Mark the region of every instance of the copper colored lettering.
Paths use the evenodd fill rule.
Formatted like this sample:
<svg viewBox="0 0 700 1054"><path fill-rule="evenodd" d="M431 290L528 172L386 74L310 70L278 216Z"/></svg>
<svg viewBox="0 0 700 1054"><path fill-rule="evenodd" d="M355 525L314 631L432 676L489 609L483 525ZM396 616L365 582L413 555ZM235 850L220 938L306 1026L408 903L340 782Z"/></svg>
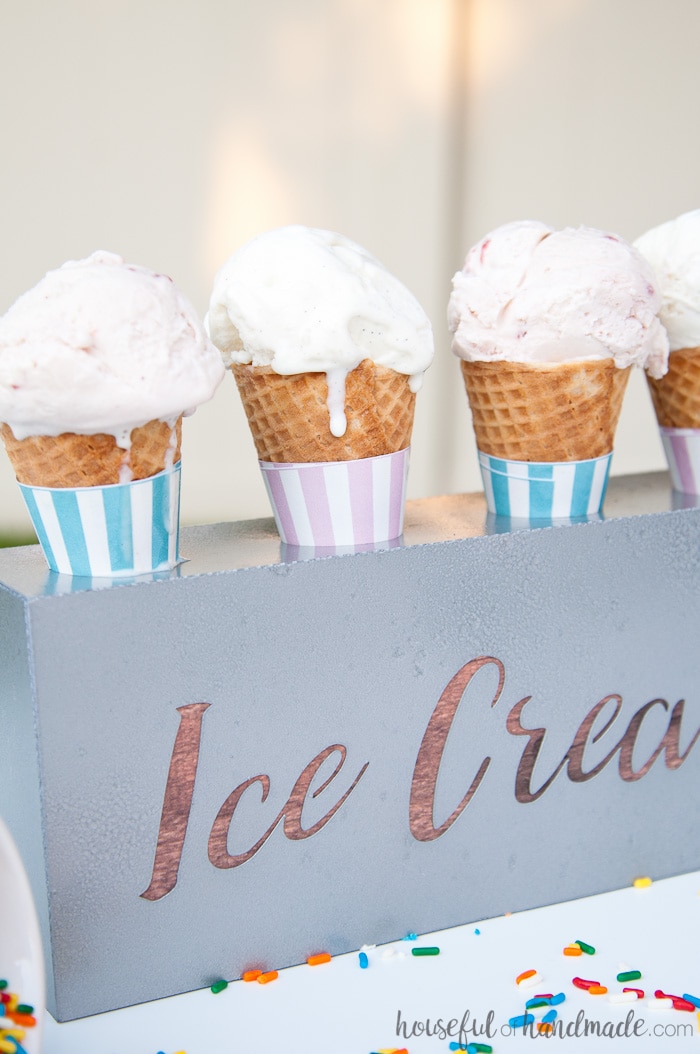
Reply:
<svg viewBox="0 0 700 1054"><path fill-rule="evenodd" d="M216 817L210 833L208 848L209 861L217 868L233 868L246 862L260 849L282 818L284 811L280 812L264 834L250 849L240 854L230 854L227 847L228 835L236 808L243 794L255 783L260 783L262 787L261 802L265 802L269 794L270 782L268 775L261 774L244 781L225 800Z"/></svg>
<svg viewBox="0 0 700 1054"><path fill-rule="evenodd" d="M513 735L527 735L529 740L523 752L516 775L515 796L520 803L529 803L538 799L548 788L568 761L567 776L574 782L584 782L594 777L608 764L620 746L619 741L600 762L585 773L583 769L583 754L595 720L609 702L615 702L614 711L603 726L592 738L593 743L597 742L610 728L620 712L622 701L620 695L610 695L599 701L586 716L579 726L571 746L557 767L536 791L531 790L533 772L546 732L546 728L526 729L521 722L522 710L532 697L526 697L515 704L508 716L506 723L507 730Z"/></svg>
<svg viewBox="0 0 700 1054"><path fill-rule="evenodd" d="M632 782L644 777L661 753L666 752L665 764L671 770L677 769L687 757L700 736L700 728L695 734L685 751L681 754L679 750L680 727L684 709L685 701L680 699L673 708L667 730L657 748L642 766L638 770L633 770L633 754L640 728L645 715L656 705L661 705L667 712L669 703L662 699L655 699L642 706L632 718L620 744L619 772L623 780Z"/></svg>
<svg viewBox="0 0 700 1054"><path fill-rule="evenodd" d="M532 697L528 695L514 705L507 717L506 724L507 731L512 735L525 735L529 737L525 747L516 773L515 788L515 796L517 801L521 803L529 803L535 801L546 791L566 762L566 755L562 760L559 765L537 791L533 792L531 786L533 772L542 744L546 732L546 728L526 729L521 722L521 714L522 710Z"/></svg>
<svg viewBox="0 0 700 1054"><path fill-rule="evenodd" d="M665 745L663 739L656 749L639 770L633 770L633 753L642 723L647 713L653 708L658 705L662 706L664 710L668 710L668 703L662 699L654 699L644 705L634 714L622 739L620 746L619 771L622 779L628 782L632 782L641 778L647 773Z"/></svg>
<svg viewBox="0 0 700 1054"><path fill-rule="evenodd" d="M608 732L619 715L622 707L622 697L613 693L598 702L582 721L566 754L556 768L537 790L532 790L533 773L546 732L546 728L527 729L522 725L521 716L523 708L531 700L530 695L516 703L508 715L506 726L510 734L528 736L528 742L523 752L516 775L515 796L520 803L529 803L536 800L545 792L566 764L568 778L573 782L584 782L598 775L619 751L619 771L623 781L632 782L644 777L661 753L665 752L665 764L670 769L676 769L682 764L700 737L700 728L695 734L685 751L681 754L679 743L684 701L680 700L673 708L668 727L660 743L643 765L637 770L633 770L633 753L642 723L647 713L657 705L667 710L669 705L664 699L655 699L645 704L633 715L623 736L608 752L603 759L586 772L583 767L584 752L588 742L596 743ZM599 715L609 703L614 703L614 709L601 729L591 737L592 728Z"/></svg>
<svg viewBox="0 0 700 1054"><path fill-rule="evenodd" d="M285 805L258 841L245 852L237 854L229 854L227 845L229 833L237 805L244 793L255 783L260 783L262 787L261 801L266 802L270 788L270 778L264 774L253 777L238 786L227 798L219 810L211 830L208 849L210 862L215 866L222 869L237 867L251 859L267 840L279 823L284 817L284 834L291 840L305 839L323 828L347 799L370 764L366 762L350 786L331 809L307 830L301 827L301 814L312 780L325 760L335 752L340 753L340 758L333 772L311 796L315 798L324 791L339 773L346 759L347 751L342 744L334 744L324 749L307 765L298 778Z"/></svg>
<svg viewBox="0 0 700 1054"><path fill-rule="evenodd" d="M340 753L340 758L333 772L311 796L315 798L323 792L340 771L346 759L347 751L344 745L336 744L323 749L306 767L296 781L284 810L284 834L291 840L297 840L309 837L323 828L343 804L354 789L368 767L368 761L364 764L354 781L332 808L319 820L309 828L305 829L301 826L302 809L312 781L323 762L335 752Z"/></svg>
<svg viewBox="0 0 700 1054"><path fill-rule="evenodd" d="M410 828L414 838L420 841L434 840L447 831L466 808L480 784L490 763L490 757L484 759L466 794L447 819L438 827L434 827L434 802L437 779L448 736L459 705L474 676L485 666L494 665L498 671L498 686L490 704L492 708L498 701L503 689L505 674L503 664L497 658L485 656L470 661L457 672L445 688L431 716L418 753L412 778L409 811Z"/></svg>
<svg viewBox="0 0 700 1054"><path fill-rule="evenodd" d="M591 742L595 743L602 738L617 718L622 707L622 699L617 693L605 697L596 704L586 716L579 727L567 755L568 761L567 775L572 782L584 782L596 776L609 762L620 747L622 740L617 743L600 762L587 772L583 771L583 756L585 747L595 720L609 702L614 702L614 710L604 725L593 737Z"/></svg>
<svg viewBox="0 0 700 1054"><path fill-rule="evenodd" d="M700 737L700 727L696 732L685 751L680 755L679 750L680 727L685 704L685 700L679 700L674 706L667 731L661 744L665 748L666 756L665 763L667 767L673 770L679 767L686 759Z"/></svg>
<svg viewBox="0 0 700 1054"><path fill-rule="evenodd" d="M177 881L180 861L188 824L200 750L202 718L210 703L194 703L177 708L181 718L172 753L166 785L151 881L148 888L141 894L143 898L154 901L160 899L173 889Z"/></svg>

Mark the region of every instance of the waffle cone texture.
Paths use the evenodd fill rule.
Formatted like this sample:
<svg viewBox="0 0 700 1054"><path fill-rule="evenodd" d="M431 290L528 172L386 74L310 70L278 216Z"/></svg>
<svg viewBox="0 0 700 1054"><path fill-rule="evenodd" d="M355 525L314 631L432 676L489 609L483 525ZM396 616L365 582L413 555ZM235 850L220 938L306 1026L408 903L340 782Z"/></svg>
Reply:
<svg viewBox="0 0 700 1054"><path fill-rule="evenodd" d="M114 436L106 434L85 435L66 433L56 436L31 436L18 441L7 423L1 426L0 431L18 481L26 485L56 488L70 488L111 485L123 482L125 477L135 480L151 477L176 463L180 457L182 416L173 428L166 422L154 420L131 431L131 445L128 450L118 446Z"/></svg>
<svg viewBox="0 0 700 1054"><path fill-rule="evenodd" d="M606 455L612 451L615 432L630 371L616 367L612 359L571 362L535 364L504 361L461 361L461 367L471 409L478 449L486 454L505 459L532 462L554 462L586 460Z"/></svg>
<svg viewBox="0 0 700 1054"><path fill-rule="evenodd" d="M658 423L662 427L700 429L700 347L673 350L669 356L667 373L661 379L654 379L646 375Z"/></svg>
<svg viewBox="0 0 700 1054"><path fill-rule="evenodd" d="M270 368L234 363L232 369L247 417L259 459L264 462L289 463L334 462L373 457L400 451L410 444L416 395L410 390L409 377L365 359L347 375L345 397L346 433L338 438L331 433L327 401L328 389L325 373L278 374Z"/></svg>

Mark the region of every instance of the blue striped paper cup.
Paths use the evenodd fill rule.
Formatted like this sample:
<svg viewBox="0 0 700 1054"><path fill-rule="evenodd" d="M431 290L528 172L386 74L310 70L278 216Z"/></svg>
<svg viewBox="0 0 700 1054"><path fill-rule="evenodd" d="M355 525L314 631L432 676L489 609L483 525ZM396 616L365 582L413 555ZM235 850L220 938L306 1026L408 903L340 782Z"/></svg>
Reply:
<svg viewBox="0 0 700 1054"><path fill-rule="evenodd" d="M608 480L611 454L589 460L553 463L512 461L494 457L479 451L478 453L488 511L498 516L539 521L548 521L593 516L601 511Z"/></svg>
<svg viewBox="0 0 700 1054"><path fill-rule="evenodd" d="M688 429L661 427L660 433L669 468L673 489L681 494L700 495L700 429Z"/></svg>
<svg viewBox="0 0 700 1054"><path fill-rule="evenodd" d="M279 534L282 542L295 547L356 547L388 541L401 537L402 532L410 447L399 452L371 458L334 462L304 463L281 463L259 462Z"/></svg>
<svg viewBox="0 0 700 1054"><path fill-rule="evenodd" d="M179 561L180 462L175 466L147 479L100 487L68 488L35 487L19 484L41 546L50 569L59 573L79 576L106 577L140 575L173 568Z"/></svg>

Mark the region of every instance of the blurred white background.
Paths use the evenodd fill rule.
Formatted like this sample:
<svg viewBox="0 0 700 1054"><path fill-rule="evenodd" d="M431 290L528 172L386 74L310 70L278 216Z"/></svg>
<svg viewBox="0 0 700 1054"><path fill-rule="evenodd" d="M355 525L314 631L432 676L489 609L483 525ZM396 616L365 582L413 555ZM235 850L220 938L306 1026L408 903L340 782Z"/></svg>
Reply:
<svg viewBox="0 0 700 1054"><path fill-rule="evenodd" d="M103 247L171 276L204 315L215 271L236 248L262 230L291 222L336 229L366 246L415 293L433 321L437 356L419 396L409 485L411 497L481 489L467 405L444 321L451 277L471 244L497 224L520 218L540 219L554 226L588 224L632 238L657 223L700 205L698 123L700 72L696 57L700 12L698 0L323 0L28 0L1 5L0 72L3 153L0 168L0 313L49 269ZM182 521L192 523L270 515L253 448L233 380L229 375L213 400L184 423ZM645 383L635 375L626 396L613 465L616 474L665 468ZM5 453L0 458L0 531L21 530L29 523Z"/></svg>

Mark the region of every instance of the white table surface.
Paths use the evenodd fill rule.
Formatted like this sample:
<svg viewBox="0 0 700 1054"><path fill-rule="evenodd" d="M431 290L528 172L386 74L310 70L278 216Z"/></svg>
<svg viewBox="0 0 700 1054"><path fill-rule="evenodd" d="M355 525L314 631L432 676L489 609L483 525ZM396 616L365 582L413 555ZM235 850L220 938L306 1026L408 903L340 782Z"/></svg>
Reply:
<svg viewBox="0 0 700 1054"><path fill-rule="evenodd" d="M360 970L357 953L334 958L329 964L313 967L306 965L280 970L278 980L266 985L238 981L216 996L207 989L64 1024L46 1021L43 1054L209 1054L286 1052L290 1054L359 1054L404 1047L412 1054L447 1052L460 1035L411 1035L414 1023L458 1023L466 1016L482 1025L493 1010L493 1038L476 1037L492 1045L494 1054L510 1054L531 1049L532 1037L509 1033L508 1019L522 1011L525 999L539 992L565 993L566 1001L558 1007L560 1021L574 1030L579 1012L602 1028L623 1027L631 1011L638 1035L617 1036L611 1043L640 1051L700 1052L698 1014L673 1010L652 1010L642 1001L632 1005L611 1005L607 996L593 996L572 986L573 976L598 980L612 991L622 989L615 977L622 967L642 970L642 981L630 982L652 996L657 987L674 994L700 994L700 872L655 882L646 889L629 888L576 901L489 920L369 950L369 968ZM607 1049L610 1044L598 1036L570 1034L547 1049L581 1051ZM564 957L563 946L580 939L597 948L594 956ZM518 989L514 977L531 967L537 969L543 981L534 988ZM439 957L412 957L412 946L439 945ZM407 1025L408 1036L397 1034L398 1014Z"/></svg>

